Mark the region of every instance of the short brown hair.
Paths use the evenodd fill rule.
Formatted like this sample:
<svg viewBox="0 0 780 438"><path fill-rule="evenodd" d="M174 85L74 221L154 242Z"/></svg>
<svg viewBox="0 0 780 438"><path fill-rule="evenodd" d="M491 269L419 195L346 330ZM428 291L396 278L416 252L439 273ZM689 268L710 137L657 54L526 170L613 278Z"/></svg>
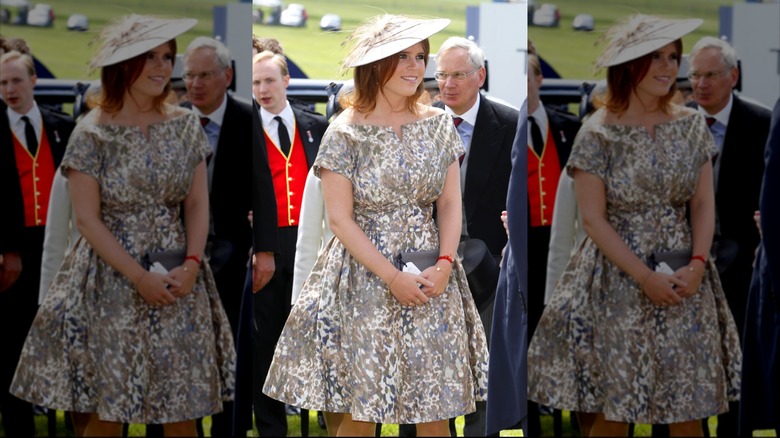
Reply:
<svg viewBox="0 0 780 438"><path fill-rule="evenodd" d="M284 56L285 54L283 49L279 41L273 38L260 38L253 34L252 39L252 47L256 50L258 54L262 52L267 50L280 55Z"/></svg>
<svg viewBox="0 0 780 438"><path fill-rule="evenodd" d="M378 96L382 87L390 80L399 62L399 57L395 54L374 62L354 68L354 91L343 96L338 100L342 108L351 107L363 114L369 114L375 109ZM426 91L422 80L413 95L408 97L406 103L407 108L413 113L417 113L417 103ZM430 43L427 38L419 42L423 47L425 67L428 63L430 50Z"/></svg>
<svg viewBox="0 0 780 438"><path fill-rule="evenodd" d="M649 70L652 63L654 54L650 53L637 59L624 63L609 67L607 70L607 92L604 101L604 105L610 111L617 114L622 114L628 109L629 99L639 83L642 81ZM659 99L659 106L662 111L668 112L677 88L675 81L667 94ZM681 61L682 51L682 41L679 39L672 43L677 54L677 63L679 67Z"/></svg>
<svg viewBox="0 0 780 438"><path fill-rule="evenodd" d="M122 109L125 94L140 75L145 65L147 52L125 61L102 67L101 72L101 94L88 100L89 107L99 107L107 113L112 114L116 113ZM162 112L167 97L171 89L171 81L169 80L160 96L154 97L152 104L155 111ZM175 56L177 48L176 42L173 38L167 42L173 56L171 62L175 64Z"/></svg>

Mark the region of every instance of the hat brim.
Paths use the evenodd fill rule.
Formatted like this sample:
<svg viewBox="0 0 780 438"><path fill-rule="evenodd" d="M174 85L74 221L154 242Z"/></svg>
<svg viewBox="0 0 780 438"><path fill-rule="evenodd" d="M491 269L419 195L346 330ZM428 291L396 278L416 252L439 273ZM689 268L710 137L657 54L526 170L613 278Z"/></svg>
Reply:
<svg viewBox="0 0 780 438"><path fill-rule="evenodd" d="M622 49L609 59L601 61L598 65L600 67L610 67L622 64L640 58L673 42L692 32L703 24L703 19L697 19L675 20L665 20L643 35L643 40Z"/></svg>
<svg viewBox="0 0 780 438"><path fill-rule="evenodd" d="M443 18L438 19L422 20L409 20L402 28L394 30L390 35L382 35L381 40L368 50L359 58L350 63L347 67L357 67L371 63L388 57L412 46L426 39L442 30L450 24L451 20Z"/></svg>
<svg viewBox="0 0 780 438"><path fill-rule="evenodd" d="M197 19L186 18L184 19L165 20L159 19L151 20L141 29L128 37L128 43L115 48L105 47L101 50L92 62L92 67L97 68L109 66L131 59L165 43L188 31L197 23Z"/></svg>

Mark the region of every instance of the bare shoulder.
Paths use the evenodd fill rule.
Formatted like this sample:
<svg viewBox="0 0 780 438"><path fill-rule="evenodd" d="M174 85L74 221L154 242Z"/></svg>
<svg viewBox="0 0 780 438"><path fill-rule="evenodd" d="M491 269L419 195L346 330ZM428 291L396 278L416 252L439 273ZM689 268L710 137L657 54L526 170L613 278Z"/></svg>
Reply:
<svg viewBox="0 0 780 438"><path fill-rule="evenodd" d="M673 118L673 119L677 119L690 116L696 114L698 110L683 105L673 104L670 112Z"/></svg>
<svg viewBox="0 0 780 438"><path fill-rule="evenodd" d="M167 120L173 119L193 113L193 111L187 108L179 106L166 103L163 109L163 113L165 114Z"/></svg>
<svg viewBox="0 0 780 438"><path fill-rule="evenodd" d="M418 103L418 113L420 114L420 118L423 119L432 117L440 115L445 113L444 109L424 104Z"/></svg>

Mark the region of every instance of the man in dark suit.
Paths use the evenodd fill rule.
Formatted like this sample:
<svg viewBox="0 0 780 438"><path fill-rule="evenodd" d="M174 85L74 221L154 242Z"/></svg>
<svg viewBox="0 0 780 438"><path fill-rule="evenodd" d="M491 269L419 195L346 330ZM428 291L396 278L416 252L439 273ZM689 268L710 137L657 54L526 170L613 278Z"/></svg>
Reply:
<svg viewBox="0 0 780 438"><path fill-rule="evenodd" d="M780 229L777 225L780 221L780 176L780 97L775 104L765 154L765 168L760 198L761 243L756 258L746 312L746 322L743 334L743 360L739 427L740 434L750 436L754 430L775 429L775 436L780 435L780 322L780 241Z"/></svg>
<svg viewBox="0 0 780 438"><path fill-rule="evenodd" d="M527 229L527 159L527 106L525 102L520 111L517 129L512 150L512 169L507 197L507 230L509 241L504 254L496 295L490 349L486 430L486 435L496 435L502 430L516 427L520 422L527 437L527 328L528 321L527 300L528 266L527 262L528 244L525 233Z"/></svg>
<svg viewBox="0 0 780 438"><path fill-rule="evenodd" d="M704 37L691 48L689 77L693 88L693 97L698 108L707 119L719 150L713 168L715 184L716 218L714 248L721 281L729 306L740 331L744 328L747 298L751 280L754 252L759 242L759 235L753 221L753 213L757 210L764 166L764 150L767 139L771 114L770 110L742 99L732 92L739 79L735 50L727 43L717 38ZM738 402L730 403L729 412L718 417L717 436L738 436Z"/></svg>
<svg viewBox="0 0 780 438"><path fill-rule="evenodd" d="M304 186L308 172L316 157L321 139L327 128L327 120L321 115L291 107L286 97L286 88L290 80L285 57L265 50L253 58L253 91L256 101L261 105L260 114L269 166L272 174L276 203L279 249L275 259L275 271L269 283L254 295L254 367L253 391L256 426L261 436L286 436L287 426L284 404L262 394L262 388L271 363L277 342L291 309L293 273L298 223Z"/></svg>
<svg viewBox="0 0 780 438"><path fill-rule="evenodd" d="M542 83L542 73L538 57L534 54L528 54L528 123L527 154L528 178L527 182L528 226L528 341L530 341L543 311L546 282L547 262L554 204L561 173L565 171L565 167L576 135L581 124L576 116L542 104L539 93ZM528 432L530 436L537 436L541 434L538 408L535 403L529 402Z"/></svg>
<svg viewBox="0 0 780 438"><path fill-rule="evenodd" d="M250 144L245 140L252 127L252 109L249 104L238 101L227 93L234 74L231 65L231 53L222 43L212 38L198 37L190 43L183 55L183 77L187 90L188 104L199 117L212 147L212 153L207 159L210 214L209 234L212 262L216 258L222 259L221 264L213 273L220 297L231 325L234 341L237 337L242 295L252 237L248 215L251 209L252 190L251 186L252 164L252 153ZM224 412L212 416L212 435L229 436L233 435L232 418L232 403L225 403Z"/></svg>
<svg viewBox="0 0 780 438"><path fill-rule="evenodd" d="M37 311L41 264L47 212L52 181L63 157L74 123L70 116L37 105L32 95L37 78L31 56L13 50L0 57L0 93L6 106L0 117L0 184L3 212L0 217L0 348L4 357L0 362L0 411L6 436L32 436L34 432L33 412L30 404L13 396L8 392L26 336Z"/></svg>
<svg viewBox="0 0 780 438"><path fill-rule="evenodd" d="M479 93L486 79L486 72L483 51L473 42L463 37L451 37L444 42L437 52L436 61L436 77L440 91L440 103L453 118L466 151L460 162L461 176L461 190L464 208L462 234L466 237L481 239L486 243L491 253L498 260L508 238L499 217L505 209L511 169L511 151L517 125L518 110L490 100ZM468 436L483 436L485 432L485 402L477 402L477 412L465 416L464 434ZM493 296L480 313L488 342L489 342L494 300Z"/></svg>

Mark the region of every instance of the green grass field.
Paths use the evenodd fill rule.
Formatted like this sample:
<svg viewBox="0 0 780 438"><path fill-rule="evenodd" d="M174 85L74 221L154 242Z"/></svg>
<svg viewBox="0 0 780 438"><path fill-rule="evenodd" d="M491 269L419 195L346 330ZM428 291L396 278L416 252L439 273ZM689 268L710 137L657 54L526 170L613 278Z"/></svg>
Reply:
<svg viewBox="0 0 780 438"><path fill-rule="evenodd" d="M97 74L88 75L88 64L98 47L88 45L105 25L117 17L131 13L151 14L169 18L189 17L198 19L197 25L177 40L180 53L191 40L198 36L211 36L213 32L212 23L212 6L225 3L213 0L167 0L163 1L145 0L80 0L76 1L58 0L48 0L56 15L53 27L49 28L3 25L0 31L4 37L19 37L25 39L34 55L51 70L55 77L65 79L97 79ZM74 13L82 13L88 16L90 29L86 32L68 31L66 25L68 17Z"/></svg>
<svg viewBox="0 0 780 438"><path fill-rule="evenodd" d="M666 16L672 18L698 17L704 19L704 24L695 32L684 38L684 49L690 48L697 39L706 35L718 35L718 10L720 6L733 4L733 0L603 0L593 1L571 0L553 1L559 8L562 15L560 28L530 27L529 35L544 58L565 78L591 79L596 77L591 66L602 48L593 46L598 37L618 19L636 12ZM361 0L334 2L326 0L306 0L305 4L310 15L308 27L304 28L286 28L277 26L255 25L252 30L259 36L276 38L282 43L288 55L312 78L337 79L338 63L344 53L341 43L346 38L348 30L352 29L364 18L383 12L445 17L453 20L448 28L431 38L432 52L449 36L465 36L465 7L480 5L480 1L454 0L431 0L427 1L401 0L382 0L371 2L371 7ZM319 20L325 13L339 13L343 20L343 31L339 33L322 33L318 27ZM570 27L573 19L578 13L589 13L595 17L596 30L592 32L577 32Z"/></svg>
<svg viewBox="0 0 780 438"><path fill-rule="evenodd" d="M672 18L700 18L705 21L700 28L683 38L683 49L686 53L698 39L704 36L717 36L719 27L718 12L720 6L733 4L734 0L601 0L595 1L567 0L557 0L553 2L559 7L561 14L561 24L559 28L530 27L529 35L541 56L556 69L563 78L591 79L604 77L594 73L593 64L604 46L594 46L598 38L613 24L625 16L637 13L656 15ZM571 26L574 17L582 12L593 15L595 22L595 30L591 32L574 31Z"/></svg>

